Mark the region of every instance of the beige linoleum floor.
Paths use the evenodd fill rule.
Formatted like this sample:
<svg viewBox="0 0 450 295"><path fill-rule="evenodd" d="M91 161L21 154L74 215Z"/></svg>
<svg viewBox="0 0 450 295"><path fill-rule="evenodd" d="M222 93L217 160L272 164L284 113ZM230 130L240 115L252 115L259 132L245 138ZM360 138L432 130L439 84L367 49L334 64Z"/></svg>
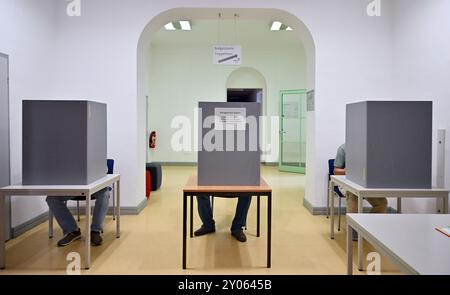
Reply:
<svg viewBox="0 0 450 295"><path fill-rule="evenodd" d="M273 188L273 210L272 269L265 268L266 258L266 205L265 198L261 198L262 210L261 237L256 239L256 202L252 202L248 218L248 243L239 243L230 236L229 229L234 214L236 199L224 199L216 198L214 211L217 233L188 240L188 270L181 270L182 228L182 188L188 177L196 171L196 167L163 167L163 185L159 191L153 192L146 208L137 216L122 216L122 234L120 239L115 238L115 223L109 215L105 222L104 245L92 249L92 265L89 271L82 270L82 274L326 274L341 275L346 273L345 231L336 232L336 240L329 240L329 220L322 216L313 216L303 207L304 185L305 179L303 175L279 172L276 167L262 167L262 175ZM7 243L7 269L0 272L0 274L65 274L67 264L66 257L69 252L79 251L83 262L84 253L83 239L65 248L56 247L56 240L61 237L60 229L56 230L54 239L47 239L47 223L44 223L14 240ZM383 273L397 273L395 268L383 257L382 262ZM199 217L194 211L194 228L200 226ZM364 254L373 250L369 245L365 245ZM355 269L355 274L365 274L360 272Z"/></svg>

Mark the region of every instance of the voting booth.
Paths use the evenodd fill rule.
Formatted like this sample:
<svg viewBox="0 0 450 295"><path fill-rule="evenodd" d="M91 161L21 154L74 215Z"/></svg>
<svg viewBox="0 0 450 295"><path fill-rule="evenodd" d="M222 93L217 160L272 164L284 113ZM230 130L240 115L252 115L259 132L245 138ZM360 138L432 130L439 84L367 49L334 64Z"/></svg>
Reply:
<svg viewBox="0 0 450 295"><path fill-rule="evenodd" d="M261 113L261 103L228 102L199 102L199 135L198 168L198 185L207 185L260 186L260 168L261 154L259 141L260 133L260 126L259 121Z"/></svg>
<svg viewBox="0 0 450 295"><path fill-rule="evenodd" d="M22 164L24 185L86 185L106 176L107 172L106 162L107 158L107 108L106 104L89 101L41 101L23 100L23 145L22 152L23 160Z"/></svg>
<svg viewBox="0 0 450 295"><path fill-rule="evenodd" d="M346 175L349 180L367 188L412 188L429 189L432 185L432 102L426 101L367 101L347 105L346 116Z"/></svg>

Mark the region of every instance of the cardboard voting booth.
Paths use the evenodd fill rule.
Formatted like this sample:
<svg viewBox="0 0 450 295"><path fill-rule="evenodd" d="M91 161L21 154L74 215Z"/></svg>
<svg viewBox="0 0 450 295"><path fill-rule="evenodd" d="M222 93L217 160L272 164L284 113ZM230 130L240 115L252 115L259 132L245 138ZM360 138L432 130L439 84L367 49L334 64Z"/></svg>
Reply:
<svg viewBox="0 0 450 295"><path fill-rule="evenodd" d="M260 185L260 168L261 154L259 141L260 133L260 126L259 121L261 113L261 103L226 102L199 102L199 140L198 163L198 185L214 185L253 186Z"/></svg>

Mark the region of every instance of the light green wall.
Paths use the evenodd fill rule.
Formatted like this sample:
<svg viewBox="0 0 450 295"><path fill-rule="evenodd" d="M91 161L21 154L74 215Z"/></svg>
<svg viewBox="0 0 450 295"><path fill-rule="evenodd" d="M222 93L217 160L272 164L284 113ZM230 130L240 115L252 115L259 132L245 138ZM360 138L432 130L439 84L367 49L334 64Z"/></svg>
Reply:
<svg viewBox="0 0 450 295"><path fill-rule="evenodd" d="M150 51L150 62L149 87L148 132L157 131L157 149L149 151L148 157L149 161L174 162L196 162L197 156L196 152L174 152L171 147L171 137L176 130L171 128L171 122L174 117L180 115L187 116L192 120L199 101L226 101L227 80L232 87L240 86L252 88L263 80L259 77L252 76L252 71L236 71L230 80L230 76L236 69L251 67L265 78L266 88L264 106L264 112L269 116L278 116L279 98L279 90L306 88L306 61L305 52L302 44L290 37L288 32L270 32L265 22L256 21L240 23L239 32L240 37L236 38L232 32L234 27L232 22L222 23L222 38L220 43L235 44L237 39L242 47L243 62L241 66L223 66L214 65L212 61L212 45L218 44L217 34L212 34L213 27L217 28L217 21L204 21L194 23L192 32L172 32L160 31L153 41ZM273 138L272 152L262 159L268 162L278 162L278 124L272 130L266 131L266 135ZM224 38L228 27L230 39Z"/></svg>

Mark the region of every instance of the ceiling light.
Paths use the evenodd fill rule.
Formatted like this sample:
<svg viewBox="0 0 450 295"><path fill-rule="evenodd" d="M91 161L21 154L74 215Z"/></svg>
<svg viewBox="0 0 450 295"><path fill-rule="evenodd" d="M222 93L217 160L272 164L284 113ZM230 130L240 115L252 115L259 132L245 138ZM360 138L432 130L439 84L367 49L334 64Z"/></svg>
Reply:
<svg viewBox="0 0 450 295"><path fill-rule="evenodd" d="M288 26L286 29L286 31L292 31L293 29L292 28Z"/></svg>
<svg viewBox="0 0 450 295"><path fill-rule="evenodd" d="M191 26L190 21L181 21L179 22L182 30L189 31L191 30Z"/></svg>
<svg viewBox="0 0 450 295"><path fill-rule="evenodd" d="M278 21L274 21L271 26L271 31L279 31L282 25L282 23Z"/></svg>
<svg viewBox="0 0 450 295"><path fill-rule="evenodd" d="M173 23L171 22L168 23L164 26L166 30L170 30L171 31L176 30L176 29Z"/></svg>

